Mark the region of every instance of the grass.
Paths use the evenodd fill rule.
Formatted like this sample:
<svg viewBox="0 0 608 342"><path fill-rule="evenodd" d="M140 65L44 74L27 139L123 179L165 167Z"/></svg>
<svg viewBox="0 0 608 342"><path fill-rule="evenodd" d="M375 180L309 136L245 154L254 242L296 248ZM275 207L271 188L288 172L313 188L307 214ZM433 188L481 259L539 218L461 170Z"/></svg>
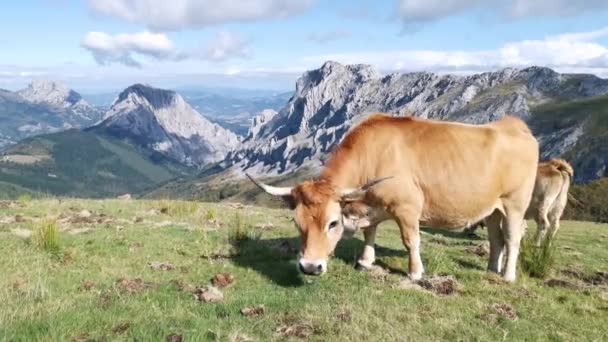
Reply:
<svg viewBox="0 0 608 342"><path fill-rule="evenodd" d="M33 224L32 233L32 238L31 238L33 245L42 250L54 253L58 252L60 248L59 236L59 232L56 220L52 219L44 219L40 221Z"/></svg>
<svg viewBox="0 0 608 342"><path fill-rule="evenodd" d="M185 341L206 341L250 338L261 341L289 340L337 341L386 340L467 340L492 341L500 339L538 341L607 340L606 312L608 308L608 290L605 285L586 282L608 265L608 225L583 222L564 221L557 237L554 264L550 275L582 286L578 288L553 287L521 270L517 284L504 284L485 271L487 256L481 257L467 250L484 242L459 233L424 228L422 235L422 255L428 276L444 274L453 276L459 283L459 293L443 297L426 291L399 289L408 260L394 223L383 224L378 231L377 264L393 271L383 274L355 271L352 264L364 245L360 237L340 242L326 274L320 277L305 277L297 273L295 265L299 239L289 211L227 204L199 204L197 210L177 210L179 217L159 212L162 205L185 207L190 205L168 201L149 201L32 199L10 205L0 202L0 275L0 341L67 341L81 339L117 341L164 341L170 334L182 335ZM34 222L50 214L59 215L56 225L61 235L61 259L14 234L14 229L31 227ZM236 281L222 290L225 300L212 304L198 302L185 286L204 287L217 273L231 273ZM264 314L253 317L243 316L239 310L264 305ZM174 266L169 271L148 266L156 261ZM77 216L85 208L93 214L86 221ZM217 216L212 220L205 220L209 210ZM231 243L235 236L243 237L236 246ZM11 220L19 214L24 222ZM529 230L534 233L535 228L532 222Z"/></svg>
<svg viewBox="0 0 608 342"><path fill-rule="evenodd" d="M522 241L520 259L519 259L522 270L531 276L543 279L547 278L552 272L555 261L557 251L557 247L549 233L541 242L540 246L536 246L535 238L531 236L526 237Z"/></svg>

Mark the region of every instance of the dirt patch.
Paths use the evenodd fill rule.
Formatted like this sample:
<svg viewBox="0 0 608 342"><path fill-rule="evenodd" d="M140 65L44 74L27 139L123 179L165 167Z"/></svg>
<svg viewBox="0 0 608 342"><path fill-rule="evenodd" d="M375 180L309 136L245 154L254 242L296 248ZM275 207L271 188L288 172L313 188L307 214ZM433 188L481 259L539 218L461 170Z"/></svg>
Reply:
<svg viewBox="0 0 608 342"><path fill-rule="evenodd" d="M581 288L580 286L573 281L564 279L563 279L552 278L545 281L544 284L549 287L558 287L577 290Z"/></svg>
<svg viewBox="0 0 608 342"><path fill-rule="evenodd" d="M107 309L112 305L113 301L113 297L111 293L112 292L106 291L102 293L101 294L99 300L99 307L102 309Z"/></svg>
<svg viewBox="0 0 608 342"><path fill-rule="evenodd" d="M133 221L135 222L133 223L143 223L144 221L145 220L141 217L135 217Z"/></svg>
<svg viewBox="0 0 608 342"><path fill-rule="evenodd" d="M13 234L20 238L25 239L27 239L31 237L32 233L32 231L27 229L17 228L16 229L12 229L11 232Z"/></svg>
<svg viewBox="0 0 608 342"><path fill-rule="evenodd" d="M74 228L76 229L71 229L67 231L68 234L73 235L77 235L84 234L92 232L92 229L90 228Z"/></svg>
<svg viewBox="0 0 608 342"><path fill-rule="evenodd" d="M193 293L195 292L196 288L195 286L186 282L182 280L172 280L171 282L178 290L182 292Z"/></svg>
<svg viewBox="0 0 608 342"><path fill-rule="evenodd" d="M496 323L499 317L510 321L515 321L519 318L514 308L510 305L506 303L495 303L489 307L488 312L484 318L489 321Z"/></svg>
<svg viewBox="0 0 608 342"><path fill-rule="evenodd" d="M116 283L117 288L121 293L132 294L136 294L151 288L156 287L156 283L146 282L139 278L120 278Z"/></svg>
<svg viewBox="0 0 608 342"><path fill-rule="evenodd" d="M89 280L84 280L80 283L79 290L84 292L88 292L94 289L95 287L95 283Z"/></svg>
<svg viewBox="0 0 608 342"><path fill-rule="evenodd" d="M170 271L175 269L175 266L168 262L162 262L154 261L154 262L147 263L149 267L155 270Z"/></svg>
<svg viewBox="0 0 608 342"><path fill-rule="evenodd" d="M585 277L583 280L587 283L593 286L608 286L608 272L596 272L596 273L590 276Z"/></svg>
<svg viewBox="0 0 608 342"><path fill-rule="evenodd" d="M314 326L310 322L303 321L299 322L295 322L290 324L286 324L279 326L276 330L276 334L284 338L290 337L305 338L312 336L315 332Z"/></svg>
<svg viewBox="0 0 608 342"><path fill-rule="evenodd" d="M183 342L184 340L183 335L174 333L168 335L165 340L167 342Z"/></svg>
<svg viewBox="0 0 608 342"><path fill-rule="evenodd" d="M22 203L18 201L6 200L0 200L0 209L9 209L22 208L26 206Z"/></svg>
<svg viewBox="0 0 608 342"><path fill-rule="evenodd" d="M352 315L351 311L347 309L343 309L336 315L336 319L342 322L348 322L352 321Z"/></svg>
<svg viewBox="0 0 608 342"><path fill-rule="evenodd" d="M5 162L9 162L17 164L25 165L29 165L48 160L51 160L51 156L47 155L22 155L17 154L13 155L8 155L2 156L1 160Z"/></svg>
<svg viewBox="0 0 608 342"><path fill-rule="evenodd" d="M224 297L223 293L217 288L212 286L207 286L203 288L199 288L195 290L195 298L202 302L209 303L213 303L223 301Z"/></svg>
<svg viewBox="0 0 608 342"><path fill-rule="evenodd" d="M18 291L18 292L23 290L25 286L25 281L21 278L16 278L11 284L10 286L13 291Z"/></svg>
<svg viewBox="0 0 608 342"><path fill-rule="evenodd" d="M427 290L439 295L446 296L453 295L458 293L460 289L460 284L451 276L437 276L428 278L417 281L419 285L426 290Z"/></svg>
<svg viewBox="0 0 608 342"><path fill-rule="evenodd" d="M83 333L76 336L71 339L72 342L96 342L99 341L95 339L91 337L90 337L88 333Z"/></svg>
<svg viewBox="0 0 608 342"><path fill-rule="evenodd" d="M257 306L250 308L244 308L240 310L240 311L243 316L250 317L257 317L262 315L265 313L265 309L264 305L257 305Z"/></svg>
<svg viewBox="0 0 608 342"><path fill-rule="evenodd" d="M371 278L375 281L382 282L386 282L388 281L390 276L390 272L386 269L382 267L375 265L373 265L368 271Z"/></svg>
<svg viewBox="0 0 608 342"><path fill-rule="evenodd" d="M270 230L275 228L274 224L270 223L262 223L255 225L256 230L257 229L264 230Z"/></svg>
<svg viewBox="0 0 608 342"><path fill-rule="evenodd" d="M395 286L399 289L404 290L415 290L422 291L425 289L417 283L408 278L404 278L406 279L401 280L397 286Z"/></svg>
<svg viewBox="0 0 608 342"><path fill-rule="evenodd" d="M113 327L112 332L115 334L123 334L127 332L130 328L131 327L131 323L129 322L123 322Z"/></svg>
<svg viewBox="0 0 608 342"><path fill-rule="evenodd" d="M465 247L465 251L476 255L480 257L484 257L488 255L489 255L489 245L486 243L480 243L482 244L477 244L470 246Z"/></svg>
<svg viewBox="0 0 608 342"><path fill-rule="evenodd" d="M218 288L224 288L229 286L233 284L235 279L233 275L229 273L225 272L227 273L223 273L217 274L213 277L212 282L213 285Z"/></svg>
<svg viewBox="0 0 608 342"><path fill-rule="evenodd" d="M140 249L144 246L143 243L139 242L134 242L136 243L131 243L129 246L129 251L132 252L133 252Z"/></svg>

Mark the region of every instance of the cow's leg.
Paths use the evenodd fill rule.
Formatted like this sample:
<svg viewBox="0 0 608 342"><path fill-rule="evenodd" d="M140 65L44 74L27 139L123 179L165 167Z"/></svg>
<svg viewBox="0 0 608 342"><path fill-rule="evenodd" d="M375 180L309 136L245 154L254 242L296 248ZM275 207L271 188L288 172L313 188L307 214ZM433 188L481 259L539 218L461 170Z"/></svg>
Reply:
<svg viewBox="0 0 608 342"><path fill-rule="evenodd" d="M539 247L546 234L547 228L550 224L547 215L550 204L546 201L542 201L539 205L537 214L535 220L537 224L537 231L535 239L535 243Z"/></svg>
<svg viewBox="0 0 608 342"><path fill-rule="evenodd" d="M375 244L376 230L377 226L375 224L364 229L363 231L365 242L364 248L362 253L357 262L356 267L359 269L370 269L375 261Z"/></svg>
<svg viewBox="0 0 608 342"><path fill-rule="evenodd" d="M420 215L418 211L407 207L403 207L396 210L393 214L399 226L401 234L402 242L407 249L409 254L409 258L408 275L411 280L417 280L421 279L424 269L420 254L420 243L419 220Z"/></svg>
<svg viewBox="0 0 608 342"><path fill-rule="evenodd" d="M560 210L560 208L556 208L556 209L551 211L549 215L549 219L550 227L549 235L552 242L555 237L560 227L560 218L562 214L563 209Z"/></svg>
<svg viewBox="0 0 608 342"><path fill-rule="evenodd" d="M523 226L524 212L507 208L507 214L502 226L506 249L506 256L507 258L503 275L504 280L508 282L514 282L516 278L516 273L517 261L519 253L521 240L523 236Z"/></svg>
<svg viewBox="0 0 608 342"><path fill-rule="evenodd" d="M502 259L504 247L505 242L503 237L503 233L501 229L501 223L503 216L500 211L496 211L491 215L489 216L486 223L488 232L488 238L490 245L490 249L489 260L487 269L491 272L500 273L502 266Z"/></svg>

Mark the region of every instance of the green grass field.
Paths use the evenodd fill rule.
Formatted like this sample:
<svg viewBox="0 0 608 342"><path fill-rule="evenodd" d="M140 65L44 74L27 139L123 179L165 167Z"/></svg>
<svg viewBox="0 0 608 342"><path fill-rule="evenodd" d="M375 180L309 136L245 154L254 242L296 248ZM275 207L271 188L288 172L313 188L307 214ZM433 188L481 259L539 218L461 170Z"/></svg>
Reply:
<svg viewBox="0 0 608 342"><path fill-rule="evenodd" d="M297 273L295 263L298 239L289 211L231 204L203 204L191 202L161 201L23 199L19 201L0 201L0 341L267 341L271 340L368 341L504 340L519 341L602 341L608 339L608 225L565 221L555 243L557 255L556 263L547 279L532 278L522 273L515 284L505 284L497 276L486 273L485 232L473 238L454 232L425 229L422 238L426 277L452 275L456 282L435 290L402 285L407 258L394 223L381 225L378 232L378 268L367 273L353 269L354 261L362 246L361 237L341 242L329 266L329 272L321 277L305 277ZM220 289L224 298L210 304L200 300L200 293L217 273L234 276L233 284ZM244 314L240 311L245 308L254 308Z"/></svg>

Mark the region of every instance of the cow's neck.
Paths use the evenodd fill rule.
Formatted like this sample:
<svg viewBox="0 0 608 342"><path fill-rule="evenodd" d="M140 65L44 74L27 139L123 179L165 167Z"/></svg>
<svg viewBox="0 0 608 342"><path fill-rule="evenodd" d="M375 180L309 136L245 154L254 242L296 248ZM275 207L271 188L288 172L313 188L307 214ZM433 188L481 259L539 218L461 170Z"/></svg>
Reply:
<svg viewBox="0 0 608 342"><path fill-rule="evenodd" d="M367 168L361 163L361 159L357 157L354 153L348 153L351 151L338 151L329 159L321 173L320 179L328 182L338 188L352 188L362 186L372 175L368 175Z"/></svg>

